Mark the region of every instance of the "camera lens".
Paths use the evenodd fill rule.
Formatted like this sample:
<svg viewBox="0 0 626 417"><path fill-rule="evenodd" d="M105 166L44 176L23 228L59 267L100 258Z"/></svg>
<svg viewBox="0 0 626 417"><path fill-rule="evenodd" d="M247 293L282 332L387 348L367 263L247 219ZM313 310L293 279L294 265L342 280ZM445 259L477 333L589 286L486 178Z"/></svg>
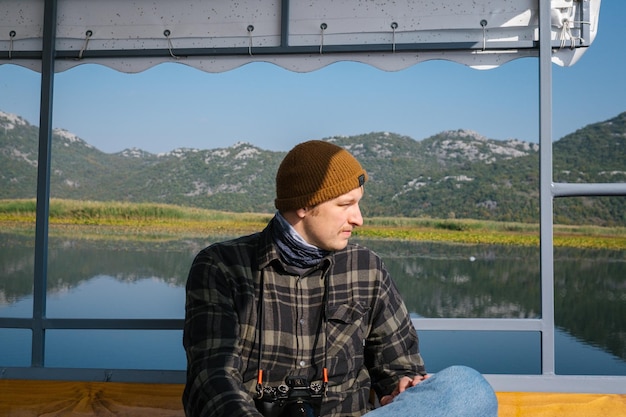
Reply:
<svg viewBox="0 0 626 417"><path fill-rule="evenodd" d="M287 404L281 416L282 417L317 417L313 408L309 403L303 402L296 402Z"/></svg>

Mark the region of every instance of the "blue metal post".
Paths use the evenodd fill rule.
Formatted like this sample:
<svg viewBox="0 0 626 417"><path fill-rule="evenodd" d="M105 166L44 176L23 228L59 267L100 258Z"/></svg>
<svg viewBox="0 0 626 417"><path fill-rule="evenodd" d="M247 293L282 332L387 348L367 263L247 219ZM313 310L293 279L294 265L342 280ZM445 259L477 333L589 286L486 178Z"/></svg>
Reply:
<svg viewBox="0 0 626 417"><path fill-rule="evenodd" d="M55 54L57 0L46 0L44 6L44 16L41 79L40 118L38 159L35 246L33 301L33 309L32 366L41 368L44 364L45 340L45 330L44 323L46 311L47 266L50 184L53 94Z"/></svg>
<svg viewBox="0 0 626 417"><path fill-rule="evenodd" d="M553 207L552 184L552 77L551 58L552 54L551 39L551 0L539 0L539 109L540 177L540 247L541 281L542 341L542 375L555 375L555 338L554 315L554 268L553 235Z"/></svg>

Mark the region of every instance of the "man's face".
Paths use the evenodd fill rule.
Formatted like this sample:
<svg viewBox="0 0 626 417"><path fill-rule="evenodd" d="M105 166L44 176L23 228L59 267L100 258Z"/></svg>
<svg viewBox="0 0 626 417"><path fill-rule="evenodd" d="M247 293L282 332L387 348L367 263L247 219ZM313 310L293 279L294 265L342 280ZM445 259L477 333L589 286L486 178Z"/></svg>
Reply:
<svg viewBox="0 0 626 417"><path fill-rule="evenodd" d="M319 204L311 208L299 210L302 216L302 220L296 229L304 239L309 243L325 250L333 251L345 248L354 228L363 224L363 220L359 206L359 203L363 195L363 187L359 187L334 199Z"/></svg>

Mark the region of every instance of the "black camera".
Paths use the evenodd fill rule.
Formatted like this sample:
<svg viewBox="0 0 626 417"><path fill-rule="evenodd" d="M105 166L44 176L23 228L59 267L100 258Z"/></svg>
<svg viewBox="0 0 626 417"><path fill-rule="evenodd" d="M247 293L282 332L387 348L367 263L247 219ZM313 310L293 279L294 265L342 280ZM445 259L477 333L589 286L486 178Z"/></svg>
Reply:
<svg viewBox="0 0 626 417"><path fill-rule="evenodd" d="M285 379L285 384L282 384L277 387L266 386L262 388L262 392L256 400L256 408L266 417L319 417L323 393L323 384L315 382L309 384L306 377L298 376L290 376Z"/></svg>

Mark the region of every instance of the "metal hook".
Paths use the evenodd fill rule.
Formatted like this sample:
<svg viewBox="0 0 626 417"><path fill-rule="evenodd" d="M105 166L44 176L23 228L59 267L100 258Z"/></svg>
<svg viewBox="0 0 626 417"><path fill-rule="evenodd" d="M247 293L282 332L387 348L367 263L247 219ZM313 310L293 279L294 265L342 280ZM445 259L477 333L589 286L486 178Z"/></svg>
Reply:
<svg viewBox="0 0 626 417"><path fill-rule="evenodd" d="M480 24L483 30L483 46L482 50L485 51L486 49L486 27L488 23L487 20L483 19L480 22Z"/></svg>
<svg viewBox="0 0 626 417"><path fill-rule="evenodd" d="M163 34L166 38L168 42L168 49L171 57L175 59L179 59L179 57L174 54L173 53L173 45L170 38L171 32L171 31L167 29L165 30L164 30Z"/></svg>
<svg viewBox="0 0 626 417"><path fill-rule="evenodd" d="M327 28L329 26L325 23L323 23L320 25L321 33L321 39L319 53L322 54L323 52L324 36L324 32Z"/></svg>
<svg viewBox="0 0 626 417"><path fill-rule="evenodd" d="M253 25L249 25L248 24L247 29L249 40L249 48L248 46L249 51L249 55L252 56L252 32L254 31L254 27Z"/></svg>
<svg viewBox="0 0 626 417"><path fill-rule="evenodd" d="M79 54L78 58L79 60L82 59L84 53L87 48L89 41L93 33L91 30L87 30L85 33L85 40L83 46L80 51Z"/></svg>
<svg viewBox="0 0 626 417"><path fill-rule="evenodd" d="M395 34L396 30L398 27L398 23L396 22L392 22L390 26L392 30L392 51L394 54L396 49L395 44Z"/></svg>
<svg viewBox="0 0 626 417"><path fill-rule="evenodd" d="M10 44L9 46L8 57L10 61L12 59L13 41L14 37L16 36L16 32L13 30L11 30L9 34L10 38Z"/></svg>

